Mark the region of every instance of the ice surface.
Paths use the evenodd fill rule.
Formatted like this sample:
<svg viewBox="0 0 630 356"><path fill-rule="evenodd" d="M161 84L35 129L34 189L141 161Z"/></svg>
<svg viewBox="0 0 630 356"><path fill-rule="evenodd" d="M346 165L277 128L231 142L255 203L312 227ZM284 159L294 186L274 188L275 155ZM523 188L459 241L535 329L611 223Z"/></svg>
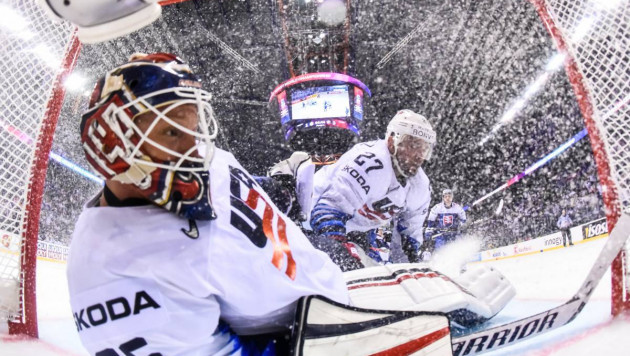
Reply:
<svg viewBox="0 0 630 356"><path fill-rule="evenodd" d="M500 270L515 286L518 295L502 312L493 319L491 324L499 324L537 313L562 304L578 289L606 240L601 239L577 244L572 247L526 256L488 262ZM559 329L521 343L487 354L491 356L525 355L530 356L578 356L595 355L618 356L627 355L630 348L630 315L612 320L610 316L610 274L607 273L581 314L571 323ZM0 354L4 356L15 356L88 355L81 345L71 316L65 279L65 264L39 260L38 265L38 308L40 339L33 341L20 340L6 335L6 325L0 328ZM464 246L467 251L471 246Z"/></svg>

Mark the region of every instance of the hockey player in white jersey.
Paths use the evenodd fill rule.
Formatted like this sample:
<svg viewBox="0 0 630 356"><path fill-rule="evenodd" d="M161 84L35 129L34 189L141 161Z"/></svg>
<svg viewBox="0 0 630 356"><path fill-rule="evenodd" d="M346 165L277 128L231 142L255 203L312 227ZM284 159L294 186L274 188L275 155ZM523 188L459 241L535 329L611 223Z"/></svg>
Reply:
<svg viewBox="0 0 630 356"><path fill-rule="evenodd" d="M405 262L408 258L412 262L418 261L419 249L423 239L422 232L423 224L428 212L430 200L430 187L429 180L420 165L430 158L433 147L436 141L436 135L426 118L409 110L399 110L388 125L386 139L357 144L334 164L323 168L315 174L310 224L316 234L323 235L336 240L345 245L351 252L354 246L348 242L349 232L363 232L376 228L394 218L396 227L394 233L402 237L402 242L392 237L391 253L396 262ZM403 243L409 252L407 257L401 252ZM354 242L362 246L365 242L359 240Z"/></svg>
<svg viewBox="0 0 630 356"><path fill-rule="evenodd" d="M92 355L150 354L155 355L203 355L251 353L250 346L237 336L286 330L292 321L298 298L309 295L322 295L341 303L348 303L347 290L340 269L322 252L315 249L297 227L272 205L266 194L232 155L214 146L217 125L209 103L210 94L201 89L201 83L186 64L171 54L134 55L131 61L109 72L97 84L81 124L81 138L88 162L107 180L103 192L87 203L76 224L68 262L68 280L72 310L82 343Z"/></svg>
<svg viewBox="0 0 630 356"><path fill-rule="evenodd" d="M427 219L427 227L425 231L425 238L429 239L434 238L434 250L439 249L447 243L455 240L460 234L460 229L466 222L466 214L463 208L458 204L453 202L453 193L451 189L445 189L442 193L443 201L433 206Z"/></svg>

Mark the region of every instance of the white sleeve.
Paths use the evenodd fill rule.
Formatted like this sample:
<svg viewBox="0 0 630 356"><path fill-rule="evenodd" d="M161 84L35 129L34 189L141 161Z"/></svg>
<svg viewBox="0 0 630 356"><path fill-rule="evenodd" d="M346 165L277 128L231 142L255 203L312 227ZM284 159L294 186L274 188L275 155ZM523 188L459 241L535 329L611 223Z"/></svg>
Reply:
<svg viewBox="0 0 630 356"><path fill-rule="evenodd" d="M418 197L422 202L416 209L409 209L407 204L405 208L400 214L398 224L406 228L402 233L410 236L419 241L423 241L423 235L422 231L424 222L427 217L430 203L430 194L428 188L423 197Z"/></svg>
<svg viewBox="0 0 630 356"><path fill-rule="evenodd" d="M268 176L281 175L285 174L288 175L297 176L297 170L300 165L311 158L307 153L297 151L292 154L288 159L281 161L277 163L269 169Z"/></svg>
<svg viewBox="0 0 630 356"><path fill-rule="evenodd" d="M431 208L428 218L428 221L435 221L437 218L437 209L439 204L437 204Z"/></svg>

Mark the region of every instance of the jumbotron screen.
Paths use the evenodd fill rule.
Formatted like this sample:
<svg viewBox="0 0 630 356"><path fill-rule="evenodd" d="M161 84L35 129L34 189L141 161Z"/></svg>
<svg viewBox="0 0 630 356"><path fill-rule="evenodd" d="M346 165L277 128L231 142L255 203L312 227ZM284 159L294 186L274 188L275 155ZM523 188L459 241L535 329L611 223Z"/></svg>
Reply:
<svg viewBox="0 0 630 356"><path fill-rule="evenodd" d="M351 112L350 108L349 89L348 85L336 85L334 86L325 86L310 88L302 90L296 90L291 93L291 120L350 117Z"/></svg>

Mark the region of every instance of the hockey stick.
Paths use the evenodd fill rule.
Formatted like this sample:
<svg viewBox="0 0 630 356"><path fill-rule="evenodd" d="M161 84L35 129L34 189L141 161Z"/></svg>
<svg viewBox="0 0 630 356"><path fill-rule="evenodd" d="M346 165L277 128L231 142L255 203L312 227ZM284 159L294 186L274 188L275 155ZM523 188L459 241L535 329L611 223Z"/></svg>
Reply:
<svg viewBox="0 0 630 356"><path fill-rule="evenodd" d="M630 234L630 212L626 211L621 216L585 280L574 296L564 304L533 316L478 332L452 339L453 352L454 356L474 355L507 346L541 334L569 323L580 313L597 285L610 265L623 247Z"/></svg>
<svg viewBox="0 0 630 356"><path fill-rule="evenodd" d="M431 236L431 239L435 239L435 238L443 235L449 233L455 233L460 234L463 232L459 229L439 229L440 232L437 233Z"/></svg>

